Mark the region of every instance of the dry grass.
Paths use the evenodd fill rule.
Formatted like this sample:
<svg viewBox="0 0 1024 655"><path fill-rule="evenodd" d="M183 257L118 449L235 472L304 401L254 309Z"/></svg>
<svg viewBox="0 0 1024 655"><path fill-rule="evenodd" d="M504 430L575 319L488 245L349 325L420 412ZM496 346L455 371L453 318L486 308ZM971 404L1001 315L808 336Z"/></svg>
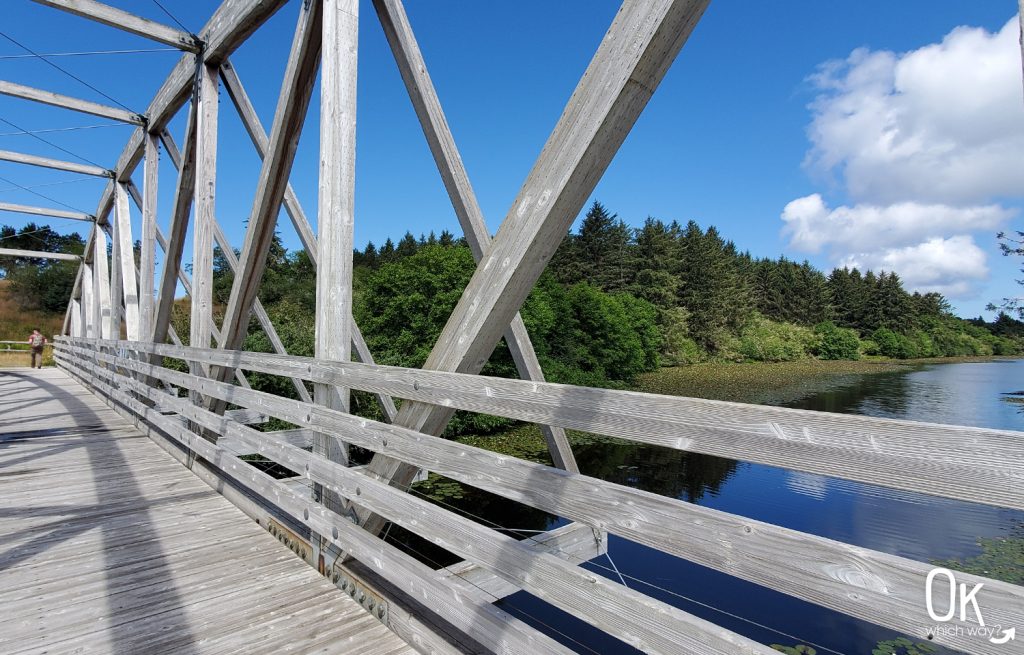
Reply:
<svg viewBox="0 0 1024 655"><path fill-rule="evenodd" d="M38 311L26 311L20 308L8 293L9 281L0 279L0 340L25 341L32 330L37 328L49 338L60 332L63 326L64 314L54 314Z"/></svg>

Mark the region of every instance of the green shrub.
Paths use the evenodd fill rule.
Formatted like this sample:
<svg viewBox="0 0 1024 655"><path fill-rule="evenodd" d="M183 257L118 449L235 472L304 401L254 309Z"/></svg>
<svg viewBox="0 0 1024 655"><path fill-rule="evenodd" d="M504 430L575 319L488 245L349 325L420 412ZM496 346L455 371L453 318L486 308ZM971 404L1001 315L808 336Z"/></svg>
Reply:
<svg viewBox="0 0 1024 655"><path fill-rule="evenodd" d="M809 352L817 347L817 339L810 329L792 324L775 322L755 313L739 335L738 351L745 359L770 362L793 361L807 357Z"/></svg>
<svg viewBox="0 0 1024 655"><path fill-rule="evenodd" d="M818 338L814 354L824 360L859 360L861 343L856 332L851 329L838 327L830 321L826 321L815 326L814 331Z"/></svg>
<svg viewBox="0 0 1024 655"><path fill-rule="evenodd" d="M705 360L705 354L694 340L688 336L688 324L689 312L683 307L674 307L661 312L659 323L661 328L662 344L661 359L664 366L676 366L696 363Z"/></svg>
<svg viewBox="0 0 1024 655"><path fill-rule="evenodd" d="M886 357L901 359L906 359L916 357L917 353L916 345L909 337L895 332L887 328L879 328L872 335L872 339L877 345L880 354Z"/></svg>

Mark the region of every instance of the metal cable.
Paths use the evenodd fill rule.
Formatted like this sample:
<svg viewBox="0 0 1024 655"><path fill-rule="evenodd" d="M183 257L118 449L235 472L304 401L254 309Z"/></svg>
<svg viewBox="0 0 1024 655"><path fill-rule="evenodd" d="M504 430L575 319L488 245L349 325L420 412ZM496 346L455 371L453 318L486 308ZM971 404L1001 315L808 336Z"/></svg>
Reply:
<svg viewBox="0 0 1024 655"><path fill-rule="evenodd" d="M86 181L94 181L98 178L94 176L85 176L81 177L53 182L24 186L19 185L0 189L0 193L16 190L29 190L33 189L79 182Z"/></svg>
<svg viewBox="0 0 1024 655"><path fill-rule="evenodd" d="M0 176L0 180L20 189L47 200L63 206L74 211L84 213L88 213L61 201L55 199L40 193L28 187L16 183L4 177ZM64 219L68 221L72 219Z"/></svg>
<svg viewBox="0 0 1024 655"><path fill-rule="evenodd" d="M138 49L106 50L67 52L44 53L36 54L0 55L0 60L7 60L28 59L38 57L60 57L83 56L101 55L124 54L154 53L161 52L181 52L176 48L158 48L156 49Z"/></svg>
<svg viewBox="0 0 1024 655"><path fill-rule="evenodd" d="M87 130L111 127L124 127L129 125L122 123L110 123L106 124L99 124L93 125L58 128L50 128L34 130L21 130L14 132L10 132L0 133L0 137L13 136L33 135L49 133L67 132Z"/></svg>
<svg viewBox="0 0 1024 655"><path fill-rule="evenodd" d="M0 35L52 67L84 85L129 112L136 113L125 105L109 95L101 91L91 84L51 61L41 54L37 53L13 38L1 30Z"/></svg>
<svg viewBox="0 0 1024 655"><path fill-rule="evenodd" d="M164 6L159 0L153 0L154 4L156 4L163 12L165 14L183 30L187 32L191 33L190 30L167 9Z"/></svg>
<svg viewBox="0 0 1024 655"><path fill-rule="evenodd" d="M89 159L71 151L25 129L4 118L0 117L0 121L12 127L17 130L24 132L28 135L41 142L57 149L76 158L99 168L105 168L105 167Z"/></svg>

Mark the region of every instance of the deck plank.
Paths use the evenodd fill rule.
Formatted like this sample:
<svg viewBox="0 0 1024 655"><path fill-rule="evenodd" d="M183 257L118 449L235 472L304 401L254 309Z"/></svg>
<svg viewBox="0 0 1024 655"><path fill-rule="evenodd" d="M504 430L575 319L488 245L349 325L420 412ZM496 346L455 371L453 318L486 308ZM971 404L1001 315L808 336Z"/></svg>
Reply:
<svg viewBox="0 0 1024 655"><path fill-rule="evenodd" d="M54 369L10 369L0 372L0 582L0 653L100 653L119 652L230 653L333 653L403 655L414 651L349 598L170 456L61 371Z"/></svg>

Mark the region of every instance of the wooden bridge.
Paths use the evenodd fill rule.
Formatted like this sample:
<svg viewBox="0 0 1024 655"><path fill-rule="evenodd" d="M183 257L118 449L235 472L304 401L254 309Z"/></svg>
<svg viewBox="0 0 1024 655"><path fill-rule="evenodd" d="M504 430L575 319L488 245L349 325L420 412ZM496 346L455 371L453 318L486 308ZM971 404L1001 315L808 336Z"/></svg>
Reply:
<svg viewBox="0 0 1024 655"><path fill-rule="evenodd" d="M581 475L564 432L569 428L667 448L719 456L964 501L1024 510L1024 434L762 407L547 383L517 311L705 9L706 0L626 0L497 232L491 239L400 0L372 1L478 266L422 370L376 366L351 313L358 1L306 0L301 4L280 96L269 134L259 122L229 55L284 4L284 0L225 0L196 36L90 0L36 0L180 48L185 52L144 113L137 114L3 81L0 92L137 125L117 162L108 170L7 152L0 159L109 177L95 214L75 217L93 223L55 354L60 369L0 375L0 484L5 522L0 530L0 648L5 652L249 652L567 653L573 648L494 604L521 589L646 653L771 653L768 647L579 566L605 551L610 534L925 641L977 654L1024 653L1024 638L999 644L975 634L981 615L957 612L944 592L926 604L927 563L853 546ZM317 268L316 357L288 355L257 297L277 219L283 207ZM218 90L223 83L263 162L243 245L237 258L214 216ZM564 527L523 542L405 491L423 469L571 521ZM554 468L439 438L456 409L542 425ZM321 80L319 213L314 228L287 182L318 69ZM987 626L1024 629L1024 587L958 572L956 581L974 588ZM464 560L436 570L380 537L386 523L399 525ZM211 297L213 244L217 243L236 275L222 323L215 323ZM166 234L157 227L157 159L161 148L179 170ZM510 347L522 380L477 375L502 336ZM188 347L172 329L169 315L180 284L192 297ZM252 390L245 376L254 372L289 378L298 400ZM348 412L352 388L376 395L386 420L373 421ZM274 355L240 350L253 316L273 343ZM293 476L278 480L242 458L253 453L271 459ZM186 138L179 150L165 126L187 104ZM130 204L142 210L140 261L135 265ZM348 466L350 444L375 453L369 466ZM191 276L180 265L194 203ZM250 426L268 416L296 427L264 432ZM7 210L56 216L55 210L8 206ZM157 244L164 250L162 268L154 266ZM141 162L141 187L132 179Z"/></svg>

